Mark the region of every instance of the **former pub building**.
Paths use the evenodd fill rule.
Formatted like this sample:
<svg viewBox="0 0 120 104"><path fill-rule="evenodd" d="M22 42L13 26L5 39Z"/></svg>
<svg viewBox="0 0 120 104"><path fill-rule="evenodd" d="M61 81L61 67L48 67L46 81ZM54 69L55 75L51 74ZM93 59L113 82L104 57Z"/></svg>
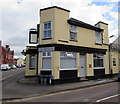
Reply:
<svg viewBox="0 0 120 104"><path fill-rule="evenodd" d="M110 73L109 62L109 52L108 47L109 49L108 28L108 24L101 22L99 22L93 26L84 22L81 21L74 18L69 18L70 11L60 7L54 6L53 7L43 8L45 9L40 9L40 23L37 31L31 32L30 36L34 35L34 39L29 39L33 41L32 42L36 41L37 37L38 37L38 45L34 46L27 46L26 53L26 67L25 76L28 77L37 77L44 78L48 81L46 82L49 83L49 79L51 79L50 83L55 84L78 81L83 80L81 79L99 78L108 76ZM37 36L35 34L35 33L39 35Z"/></svg>

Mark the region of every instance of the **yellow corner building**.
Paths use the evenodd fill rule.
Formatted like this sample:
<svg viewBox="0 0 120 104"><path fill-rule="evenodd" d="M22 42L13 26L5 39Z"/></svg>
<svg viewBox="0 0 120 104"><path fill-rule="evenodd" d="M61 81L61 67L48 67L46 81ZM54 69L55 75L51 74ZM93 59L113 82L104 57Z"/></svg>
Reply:
<svg viewBox="0 0 120 104"><path fill-rule="evenodd" d="M79 81L83 80L107 77L111 74L111 66L109 60L110 56L109 49L108 28L108 24L101 22L99 22L93 26L91 25L76 19L72 18L70 18L69 13L70 15L70 11L60 7L54 6L53 7L43 8L45 9L40 9L40 22L38 30L38 34L39 40L38 45L30 47L31 46L27 47L26 52L26 67L25 76L28 77L39 77L41 82L44 80L49 84L55 84L71 82ZM113 73L118 73L118 69L113 69Z"/></svg>

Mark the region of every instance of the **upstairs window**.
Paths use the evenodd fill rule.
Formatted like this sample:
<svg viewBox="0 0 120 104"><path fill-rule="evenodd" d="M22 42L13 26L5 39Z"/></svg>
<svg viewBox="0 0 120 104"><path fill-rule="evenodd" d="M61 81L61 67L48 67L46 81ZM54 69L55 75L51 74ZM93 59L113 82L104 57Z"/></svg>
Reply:
<svg viewBox="0 0 120 104"><path fill-rule="evenodd" d="M70 40L76 41L77 39L77 35L76 26L71 25L70 28Z"/></svg>
<svg viewBox="0 0 120 104"><path fill-rule="evenodd" d="M51 22L45 22L44 25L43 29L44 33L43 31L43 37L44 39L49 38L51 38L52 34L52 26Z"/></svg>
<svg viewBox="0 0 120 104"><path fill-rule="evenodd" d="M96 43L98 44L102 44L101 37L101 33L96 31Z"/></svg>

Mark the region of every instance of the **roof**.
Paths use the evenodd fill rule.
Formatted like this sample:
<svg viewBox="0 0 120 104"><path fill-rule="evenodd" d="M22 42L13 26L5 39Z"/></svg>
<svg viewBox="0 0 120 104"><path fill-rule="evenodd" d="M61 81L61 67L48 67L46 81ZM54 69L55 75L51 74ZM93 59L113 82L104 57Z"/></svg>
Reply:
<svg viewBox="0 0 120 104"><path fill-rule="evenodd" d="M53 7L49 7L45 8L39 10L41 11L46 10L54 8L60 9L65 11L69 12L71 11L66 9L56 6L51 6Z"/></svg>
<svg viewBox="0 0 120 104"><path fill-rule="evenodd" d="M108 24L101 21L100 21L96 24L94 25L96 25L100 23L107 25L108 25Z"/></svg>
<svg viewBox="0 0 120 104"><path fill-rule="evenodd" d="M77 26L89 29L94 30L100 32L104 30L102 29L101 29L92 25L86 23L73 18L69 18L71 19L68 19L68 23L71 25Z"/></svg>
<svg viewBox="0 0 120 104"><path fill-rule="evenodd" d="M116 44L120 45L120 35L119 35L116 40L112 42L112 44Z"/></svg>

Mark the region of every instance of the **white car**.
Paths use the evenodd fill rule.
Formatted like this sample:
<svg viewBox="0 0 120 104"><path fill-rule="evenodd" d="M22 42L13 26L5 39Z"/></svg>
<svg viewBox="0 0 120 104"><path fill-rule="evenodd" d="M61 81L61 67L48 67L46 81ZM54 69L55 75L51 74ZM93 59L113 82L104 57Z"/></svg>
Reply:
<svg viewBox="0 0 120 104"><path fill-rule="evenodd" d="M8 64L2 64L0 68L2 69L0 70L10 70L10 68Z"/></svg>

